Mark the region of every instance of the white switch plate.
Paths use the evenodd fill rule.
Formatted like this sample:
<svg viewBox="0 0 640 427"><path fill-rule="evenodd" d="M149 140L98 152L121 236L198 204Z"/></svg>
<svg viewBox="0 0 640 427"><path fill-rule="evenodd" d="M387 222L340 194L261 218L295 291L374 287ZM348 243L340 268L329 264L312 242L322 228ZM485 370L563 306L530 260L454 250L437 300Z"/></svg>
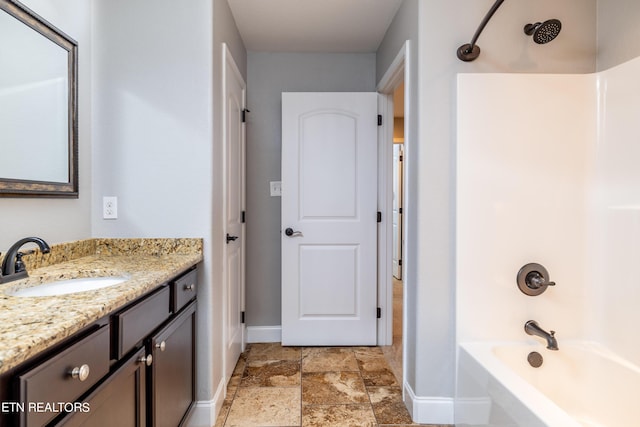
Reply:
<svg viewBox="0 0 640 427"><path fill-rule="evenodd" d="M273 197L280 197L282 194L281 181L271 181L270 184L270 195Z"/></svg>
<svg viewBox="0 0 640 427"><path fill-rule="evenodd" d="M103 219L118 219L117 202L117 196L103 196Z"/></svg>

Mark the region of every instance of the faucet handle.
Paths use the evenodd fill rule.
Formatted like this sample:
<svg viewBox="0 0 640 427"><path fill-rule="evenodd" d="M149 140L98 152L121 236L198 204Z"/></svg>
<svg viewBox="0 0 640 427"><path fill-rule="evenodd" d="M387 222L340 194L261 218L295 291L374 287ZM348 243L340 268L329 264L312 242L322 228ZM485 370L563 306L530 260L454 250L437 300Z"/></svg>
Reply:
<svg viewBox="0 0 640 427"><path fill-rule="evenodd" d="M24 254L22 252L18 252L16 253L15 268L15 273L19 273L27 270L26 269L24 262L22 260L22 258Z"/></svg>
<svg viewBox="0 0 640 427"><path fill-rule="evenodd" d="M550 337L554 337L556 332L557 331L551 330L550 329L549 334L552 336Z"/></svg>

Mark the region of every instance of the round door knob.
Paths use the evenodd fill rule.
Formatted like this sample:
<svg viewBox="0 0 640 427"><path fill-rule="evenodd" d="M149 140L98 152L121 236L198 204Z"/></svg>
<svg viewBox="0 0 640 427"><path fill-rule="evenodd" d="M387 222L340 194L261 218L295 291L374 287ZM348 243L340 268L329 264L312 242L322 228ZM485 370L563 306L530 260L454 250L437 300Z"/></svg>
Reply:
<svg viewBox="0 0 640 427"><path fill-rule="evenodd" d="M191 291L195 290L195 285L193 284L189 284L191 285L184 285L184 290L187 291Z"/></svg>
<svg viewBox="0 0 640 427"><path fill-rule="evenodd" d="M160 349L161 352L164 352L166 347L166 342L164 341L161 342L155 345L156 348Z"/></svg>
<svg viewBox="0 0 640 427"><path fill-rule="evenodd" d="M138 360L140 363L144 363L146 366L150 366L152 364L153 360L153 358L151 354L148 354L150 355L140 357Z"/></svg>
<svg viewBox="0 0 640 427"><path fill-rule="evenodd" d="M85 381L88 377L90 372L90 368L87 364L83 364L82 366L73 368L70 374L72 378L78 379L80 381Z"/></svg>

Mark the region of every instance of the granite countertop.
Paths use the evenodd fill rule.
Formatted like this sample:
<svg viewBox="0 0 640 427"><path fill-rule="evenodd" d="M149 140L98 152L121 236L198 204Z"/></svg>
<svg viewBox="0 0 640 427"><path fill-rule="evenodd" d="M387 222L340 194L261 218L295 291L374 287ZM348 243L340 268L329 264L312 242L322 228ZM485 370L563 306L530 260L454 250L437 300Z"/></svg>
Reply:
<svg viewBox="0 0 640 427"><path fill-rule="evenodd" d="M181 272L203 260L201 239L90 239L51 246L51 254L43 254L36 250L23 258L29 273L29 278L0 285L0 374L5 372L94 322L171 279ZM121 284L101 289L64 295L41 297L19 297L6 295L5 292L51 281L82 277L121 276L125 275L130 278Z"/></svg>

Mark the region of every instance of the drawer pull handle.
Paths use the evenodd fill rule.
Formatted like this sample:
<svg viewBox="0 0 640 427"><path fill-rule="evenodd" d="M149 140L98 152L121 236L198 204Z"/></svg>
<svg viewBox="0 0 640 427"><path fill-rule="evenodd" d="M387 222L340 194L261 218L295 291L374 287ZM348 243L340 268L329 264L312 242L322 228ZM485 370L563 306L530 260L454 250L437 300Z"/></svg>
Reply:
<svg viewBox="0 0 640 427"><path fill-rule="evenodd" d="M166 342L164 341L161 342L155 345L156 348L160 349L160 351L164 352L166 347Z"/></svg>
<svg viewBox="0 0 640 427"><path fill-rule="evenodd" d="M151 354L148 354L150 355L140 357L138 360L141 364L142 363L146 364L146 366L151 366L152 362L153 362L153 358Z"/></svg>
<svg viewBox="0 0 640 427"><path fill-rule="evenodd" d="M72 378L77 379L81 381L85 381L88 377L90 372L90 368L87 364L83 364L83 365L79 367L75 367L71 370L70 374Z"/></svg>
<svg viewBox="0 0 640 427"><path fill-rule="evenodd" d="M189 284L191 285L184 285L184 290L187 291L194 291L195 289L195 285L193 284Z"/></svg>

